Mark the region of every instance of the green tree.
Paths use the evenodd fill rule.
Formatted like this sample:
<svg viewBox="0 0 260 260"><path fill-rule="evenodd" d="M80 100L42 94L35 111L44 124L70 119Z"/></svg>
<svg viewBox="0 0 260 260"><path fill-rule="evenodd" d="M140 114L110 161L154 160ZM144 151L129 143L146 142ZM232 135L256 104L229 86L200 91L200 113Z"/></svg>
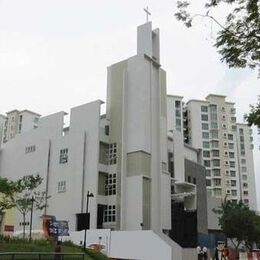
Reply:
<svg viewBox="0 0 260 260"><path fill-rule="evenodd" d="M251 105L250 108L250 113L246 115L245 114L245 118L247 121L249 126L255 125L256 126L257 126L259 134L260 132L260 97L259 95L258 102L255 106Z"/></svg>
<svg viewBox="0 0 260 260"><path fill-rule="evenodd" d="M214 45L217 49L221 56L221 61L226 62L229 67L240 68L246 68L244 67L254 68L260 70L260 0L205 0L205 14L193 14L189 11L189 7L192 1L177 1L177 5L178 11L175 15L177 19L183 22L187 27L191 27L194 19L199 16L213 20L219 26L219 30L217 33L216 41ZM226 8L222 5L229 5L232 9L230 13L226 17L225 22L223 25L215 18L213 13L215 8Z"/></svg>
<svg viewBox="0 0 260 260"><path fill-rule="evenodd" d="M16 206L18 210L22 215L23 223L23 238L25 238L25 222L27 213L29 213L34 208L38 210L41 210L47 207L47 200L48 198L46 192L41 192L37 190L38 188L41 184L43 180L39 175L33 176L35 175L27 175L29 176L24 176L24 177L17 181L17 188L18 192L15 200Z"/></svg>
<svg viewBox="0 0 260 260"><path fill-rule="evenodd" d="M252 248L253 243L258 242L260 238L260 218L255 211L249 209L249 207L241 202L237 203L234 203L226 199L225 199L220 208L212 210L216 213L220 214L219 220L219 224L221 228L225 234L227 238L229 238L237 250L239 246L243 243L249 248Z"/></svg>
<svg viewBox="0 0 260 260"><path fill-rule="evenodd" d="M6 210L13 208L16 204L15 203L14 195L17 189L17 187L16 183L12 181L5 178L0 177L0 219L2 219L4 214ZM0 225L1 227L1 222Z"/></svg>

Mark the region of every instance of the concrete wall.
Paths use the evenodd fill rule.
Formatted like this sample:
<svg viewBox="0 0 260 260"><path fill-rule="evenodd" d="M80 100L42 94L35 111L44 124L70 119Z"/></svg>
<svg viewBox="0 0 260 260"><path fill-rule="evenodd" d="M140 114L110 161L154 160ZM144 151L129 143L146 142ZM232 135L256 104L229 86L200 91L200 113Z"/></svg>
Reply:
<svg viewBox="0 0 260 260"><path fill-rule="evenodd" d="M198 232L201 233L207 234L208 225L207 220L207 211L205 210L207 206L207 194L206 185L205 172L205 168L202 166L189 160L185 159L185 179L188 183L188 177L190 177L192 183L196 184L197 188L197 211L198 223L197 221Z"/></svg>

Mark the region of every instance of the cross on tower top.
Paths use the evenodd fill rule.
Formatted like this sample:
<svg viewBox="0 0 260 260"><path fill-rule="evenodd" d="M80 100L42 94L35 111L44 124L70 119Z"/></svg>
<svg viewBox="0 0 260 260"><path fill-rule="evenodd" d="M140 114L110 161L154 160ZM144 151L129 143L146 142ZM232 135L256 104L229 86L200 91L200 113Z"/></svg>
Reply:
<svg viewBox="0 0 260 260"><path fill-rule="evenodd" d="M148 5L145 10L145 8L143 9L146 13L146 21L147 23L149 19L149 15L151 15L151 14L148 9Z"/></svg>

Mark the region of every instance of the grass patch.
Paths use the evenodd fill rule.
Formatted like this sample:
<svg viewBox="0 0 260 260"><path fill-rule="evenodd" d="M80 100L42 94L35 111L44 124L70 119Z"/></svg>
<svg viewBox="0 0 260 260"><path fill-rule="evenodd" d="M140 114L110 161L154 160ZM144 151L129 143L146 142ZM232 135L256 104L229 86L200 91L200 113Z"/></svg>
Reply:
<svg viewBox="0 0 260 260"><path fill-rule="evenodd" d="M0 235L0 253L13 252L54 252L54 245L53 241L43 240L34 240L30 241L22 239L5 237ZM83 253L82 248L76 245L69 241L67 241L62 243L62 253ZM84 260L106 260L109 258L99 252L96 252L95 250L87 249ZM15 256L15 260L39 260L39 256L22 255L24 256ZM64 256L62 260L73 260L82 259L82 256ZM41 257L41 260L53 260L54 256L47 255ZM13 258L10 256L2 256L1 254L0 259L3 260L10 260Z"/></svg>

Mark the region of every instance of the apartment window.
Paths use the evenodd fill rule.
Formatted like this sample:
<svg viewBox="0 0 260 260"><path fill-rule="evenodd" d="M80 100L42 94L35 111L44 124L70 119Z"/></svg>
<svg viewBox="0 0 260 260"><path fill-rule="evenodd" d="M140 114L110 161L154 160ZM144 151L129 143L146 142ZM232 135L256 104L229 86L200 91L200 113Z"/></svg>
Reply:
<svg viewBox="0 0 260 260"><path fill-rule="evenodd" d="M231 122L235 123L236 121L236 117L231 117Z"/></svg>
<svg viewBox="0 0 260 260"><path fill-rule="evenodd" d="M220 176L220 169L213 169L212 172L213 172L213 176Z"/></svg>
<svg viewBox="0 0 260 260"><path fill-rule="evenodd" d="M245 156L245 150L241 150L240 154L242 155L240 156Z"/></svg>
<svg viewBox="0 0 260 260"><path fill-rule="evenodd" d="M191 183L191 176L188 176L188 182Z"/></svg>
<svg viewBox="0 0 260 260"><path fill-rule="evenodd" d="M118 163L117 162L117 144L115 143L111 143L113 144L109 144L109 163L110 165Z"/></svg>
<svg viewBox="0 0 260 260"><path fill-rule="evenodd" d="M210 157L210 151L203 151L203 157Z"/></svg>
<svg viewBox="0 0 260 260"><path fill-rule="evenodd" d="M113 174L108 174L105 182L105 195L115 195L116 193L116 175L115 173Z"/></svg>
<svg viewBox="0 0 260 260"><path fill-rule="evenodd" d="M209 133L207 132L202 132L202 138L205 139L209 139Z"/></svg>
<svg viewBox="0 0 260 260"><path fill-rule="evenodd" d="M240 142L244 142L244 136L240 136Z"/></svg>
<svg viewBox="0 0 260 260"><path fill-rule="evenodd" d="M105 125L105 135L107 135L108 137L109 133L109 125Z"/></svg>
<svg viewBox="0 0 260 260"><path fill-rule="evenodd" d="M204 166L206 167L210 167L210 160L204 160Z"/></svg>
<svg viewBox="0 0 260 260"><path fill-rule="evenodd" d="M241 159L241 164L246 164L246 159Z"/></svg>
<svg viewBox="0 0 260 260"><path fill-rule="evenodd" d="M243 188L248 188L248 183L243 183Z"/></svg>
<svg viewBox="0 0 260 260"><path fill-rule="evenodd" d="M201 112L208 112L208 107L206 106L201 106Z"/></svg>
<svg viewBox="0 0 260 260"><path fill-rule="evenodd" d="M234 153L235 152L229 152L229 157L231 158L235 158Z"/></svg>
<svg viewBox="0 0 260 260"><path fill-rule="evenodd" d="M207 169L206 170L205 174L206 172L206 176L211 176L211 170Z"/></svg>
<svg viewBox="0 0 260 260"><path fill-rule="evenodd" d="M178 119L177 117L176 122L176 126L181 126L181 119Z"/></svg>
<svg viewBox="0 0 260 260"><path fill-rule="evenodd" d="M210 105L210 111L212 112L216 112L217 110L217 105Z"/></svg>
<svg viewBox="0 0 260 260"><path fill-rule="evenodd" d="M206 123L202 123L202 129L204 130L208 130L209 129L209 125Z"/></svg>
<svg viewBox="0 0 260 260"><path fill-rule="evenodd" d="M228 140L233 141L233 135L232 134L228 134Z"/></svg>
<svg viewBox="0 0 260 260"><path fill-rule="evenodd" d="M237 196L237 190L231 190L231 195L233 196Z"/></svg>
<svg viewBox="0 0 260 260"><path fill-rule="evenodd" d="M203 141L203 148L209 148L209 142L205 141Z"/></svg>
<svg viewBox="0 0 260 260"><path fill-rule="evenodd" d="M59 160L60 164L63 164L68 162L68 148L63 148L65 149L61 149L60 152L60 159Z"/></svg>
<svg viewBox="0 0 260 260"><path fill-rule="evenodd" d="M39 122L39 118L37 117L35 117L33 122L37 124Z"/></svg>
<svg viewBox="0 0 260 260"><path fill-rule="evenodd" d="M177 100L176 102L175 100L175 108L181 108L181 102Z"/></svg>
<svg viewBox="0 0 260 260"><path fill-rule="evenodd" d="M236 177L236 171L230 170L230 176L232 177Z"/></svg>
<svg viewBox="0 0 260 260"><path fill-rule="evenodd" d="M176 109L175 112L176 117L181 117L181 110L180 109Z"/></svg>
<svg viewBox="0 0 260 260"><path fill-rule="evenodd" d="M211 120L213 121L217 121L217 114L215 113L211 113L210 116Z"/></svg>
<svg viewBox="0 0 260 260"><path fill-rule="evenodd" d="M239 128L239 134L242 135L244 134L244 130L241 128Z"/></svg>
<svg viewBox="0 0 260 260"><path fill-rule="evenodd" d="M245 145L241 143L240 146L240 148L241 150L245 150Z"/></svg>
<svg viewBox="0 0 260 260"><path fill-rule="evenodd" d="M66 181L59 181L58 184L58 193L66 192Z"/></svg>
<svg viewBox="0 0 260 260"><path fill-rule="evenodd" d="M231 186L233 186L231 187L236 186L236 180L231 180Z"/></svg>
<svg viewBox="0 0 260 260"><path fill-rule="evenodd" d="M243 167L245 166L241 167L242 174L243 173L247 172L247 167Z"/></svg>
<svg viewBox="0 0 260 260"><path fill-rule="evenodd" d="M104 222L115 222L116 220L116 206L114 205L105 205L104 210Z"/></svg>
<svg viewBox="0 0 260 260"><path fill-rule="evenodd" d="M232 143L228 143L229 150L230 149L234 149L234 144Z"/></svg>
<svg viewBox="0 0 260 260"><path fill-rule="evenodd" d="M215 131L211 131L211 138L212 138L215 139L213 138L218 139L218 131L214 130Z"/></svg>
<svg viewBox="0 0 260 260"><path fill-rule="evenodd" d="M230 168L235 168L235 161L231 161L229 162Z"/></svg>
<svg viewBox="0 0 260 260"><path fill-rule="evenodd" d="M215 157L219 157L219 150L212 150L212 156Z"/></svg>
<svg viewBox="0 0 260 260"><path fill-rule="evenodd" d="M204 114L201 115L201 120L204 121L208 121L208 115Z"/></svg>
<svg viewBox="0 0 260 260"><path fill-rule="evenodd" d="M215 186L221 186L221 179L216 179L213 181Z"/></svg>
<svg viewBox="0 0 260 260"><path fill-rule="evenodd" d="M21 114L19 117L19 121L21 124L23 117Z"/></svg>
<svg viewBox="0 0 260 260"><path fill-rule="evenodd" d="M231 127L232 131L236 131L237 130L237 126L236 125L232 125Z"/></svg>
<svg viewBox="0 0 260 260"><path fill-rule="evenodd" d="M246 196L248 196L248 191L243 191L243 195Z"/></svg>
<svg viewBox="0 0 260 260"><path fill-rule="evenodd" d="M219 146L219 142L214 140L210 143L212 144L212 148L218 148Z"/></svg>
<svg viewBox="0 0 260 260"><path fill-rule="evenodd" d="M231 108L230 111L230 113L235 114L236 113L236 109L235 108Z"/></svg>
<svg viewBox="0 0 260 260"><path fill-rule="evenodd" d="M27 146L25 149L25 153L28 153L35 152L36 148L36 146L34 145L29 145L31 146Z"/></svg>
<svg viewBox="0 0 260 260"><path fill-rule="evenodd" d="M215 194L215 196L222 196L222 189L219 188L214 190L216 191L214 192Z"/></svg>
<svg viewBox="0 0 260 260"><path fill-rule="evenodd" d="M242 179L243 181L247 181L247 175L242 175Z"/></svg>
<svg viewBox="0 0 260 260"><path fill-rule="evenodd" d="M225 107L222 107L221 110L223 112L225 112Z"/></svg>
<svg viewBox="0 0 260 260"><path fill-rule="evenodd" d="M218 126L217 122L211 122L211 129L217 129L218 127Z"/></svg>
<svg viewBox="0 0 260 260"><path fill-rule="evenodd" d="M214 159L212 160L213 166L218 167L220 166L220 160L218 159Z"/></svg>
<svg viewBox="0 0 260 260"><path fill-rule="evenodd" d="M211 180L206 179L206 186L211 186Z"/></svg>

